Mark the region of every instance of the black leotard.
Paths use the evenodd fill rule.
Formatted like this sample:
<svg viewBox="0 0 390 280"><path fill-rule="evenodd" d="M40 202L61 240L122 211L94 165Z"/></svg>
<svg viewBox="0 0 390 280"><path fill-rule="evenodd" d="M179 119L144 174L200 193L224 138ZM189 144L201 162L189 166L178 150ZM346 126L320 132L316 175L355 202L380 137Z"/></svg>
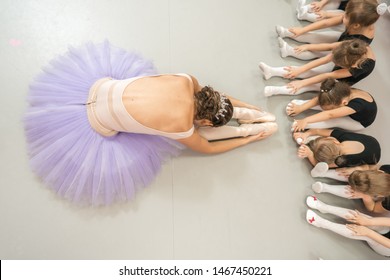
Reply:
<svg viewBox="0 0 390 280"><path fill-rule="evenodd" d="M355 98L351 100L350 100L348 104L346 106L351 108L356 111L354 114L348 116L351 118L356 121L360 122L364 127L367 127L373 123L376 117L377 113L377 105L374 98L372 102L368 102L367 100L360 98Z"/></svg>
<svg viewBox="0 0 390 280"><path fill-rule="evenodd" d="M335 160L335 164L339 167L349 167L367 164L371 165L379 162L381 155L381 150L379 142L373 137L368 135L351 132L346 131L339 129L334 129L330 135L335 138L340 142L349 141L358 141L364 145L364 149L361 153L355 154L341 155Z"/></svg>

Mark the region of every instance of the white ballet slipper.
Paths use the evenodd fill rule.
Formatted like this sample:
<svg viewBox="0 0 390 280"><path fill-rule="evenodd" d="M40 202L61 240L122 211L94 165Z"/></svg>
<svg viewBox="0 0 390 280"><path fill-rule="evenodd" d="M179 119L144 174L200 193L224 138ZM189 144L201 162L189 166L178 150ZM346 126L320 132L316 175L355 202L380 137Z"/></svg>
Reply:
<svg viewBox="0 0 390 280"><path fill-rule="evenodd" d="M280 37L278 37L279 48L280 50L280 54L282 58L286 58L288 55L287 49L288 45L287 42L286 42Z"/></svg>
<svg viewBox="0 0 390 280"><path fill-rule="evenodd" d="M276 31L279 37L283 38L288 37L295 35L291 32L286 28L282 26L278 25L276 25Z"/></svg>
<svg viewBox="0 0 390 280"><path fill-rule="evenodd" d="M259 65L258 65L263 74L264 79L267 80L271 78L272 76L270 69L270 68L271 67L266 64L262 62L260 62Z"/></svg>
<svg viewBox="0 0 390 280"><path fill-rule="evenodd" d="M323 183L318 181L312 184L312 190L317 193L322 193L323 189Z"/></svg>
<svg viewBox="0 0 390 280"><path fill-rule="evenodd" d="M323 162L318 162L315 167L311 170L311 176L314 177L324 177L329 169L329 167L327 163Z"/></svg>
<svg viewBox="0 0 390 280"><path fill-rule="evenodd" d="M309 13L309 9L308 6L304 6L298 9L297 7L297 19L300 20L306 20L307 18L307 14Z"/></svg>
<svg viewBox="0 0 390 280"><path fill-rule="evenodd" d="M319 222L321 218L320 216L319 216L313 211L309 209L308 208L306 215L306 220L308 223L317 227L319 227Z"/></svg>
<svg viewBox="0 0 390 280"><path fill-rule="evenodd" d="M264 123L262 122L274 122L276 119L275 115L271 113L267 112L263 111L265 112L260 112L262 113L261 116L255 119L237 119L238 123L243 124Z"/></svg>
<svg viewBox="0 0 390 280"><path fill-rule="evenodd" d="M310 208L318 210L323 213L326 213L326 211L324 211L324 208L325 204L319 200L318 200L316 196L308 196L306 200L306 203Z"/></svg>

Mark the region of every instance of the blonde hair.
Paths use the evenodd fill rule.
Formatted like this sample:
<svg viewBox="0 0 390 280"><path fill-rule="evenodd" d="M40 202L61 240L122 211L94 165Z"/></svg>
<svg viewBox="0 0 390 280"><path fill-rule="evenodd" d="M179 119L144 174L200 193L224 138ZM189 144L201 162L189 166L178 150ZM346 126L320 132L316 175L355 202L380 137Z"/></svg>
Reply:
<svg viewBox="0 0 390 280"><path fill-rule="evenodd" d="M338 66L343 68L350 69L354 66L353 65L357 64L357 67L360 67L362 63L366 58L364 57L367 52L367 48L368 44L360 39L354 39L345 41L344 41L337 47L332 51L333 58L333 62Z"/></svg>
<svg viewBox="0 0 390 280"><path fill-rule="evenodd" d="M313 140L308 143L308 147L313 151L313 155L315 159L319 162L325 162L328 164L333 164L340 155L341 151L339 146L335 144L334 139L335 138L327 137L319 137L314 140Z"/></svg>
<svg viewBox="0 0 390 280"><path fill-rule="evenodd" d="M381 196L385 197L390 196L390 174L385 173L377 170L373 170L363 171L357 170L350 175L348 180L350 185L353 189L371 196Z"/></svg>

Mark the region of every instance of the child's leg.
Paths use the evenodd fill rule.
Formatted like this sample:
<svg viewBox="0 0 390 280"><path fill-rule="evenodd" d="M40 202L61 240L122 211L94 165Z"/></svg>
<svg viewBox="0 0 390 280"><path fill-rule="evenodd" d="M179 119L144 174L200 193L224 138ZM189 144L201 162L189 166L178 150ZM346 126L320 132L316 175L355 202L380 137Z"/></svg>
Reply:
<svg viewBox="0 0 390 280"><path fill-rule="evenodd" d="M318 210L322 213L329 213L347 220L353 216L353 210L345 208L329 205L319 200L314 196L308 196L306 200L307 205L311 208L314 209ZM367 226L371 229L378 232L379 233L384 234L390 231L390 227L386 226ZM371 216L361 213L359 213L367 218L372 218Z"/></svg>
<svg viewBox="0 0 390 280"><path fill-rule="evenodd" d="M314 177L324 177L334 179L339 181L346 182L348 181L348 178L344 176L339 175L336 171L335 169L329 169L329 167L327 163L323 162L320 162L316 164L316 165L311 171L311 176Z"/></svg>
<svg viewBox="0 0 390 280"><path fill-rule="evenodd" d="M290 38L299 42L308 43L330 43L337 42L337 41L340 37L342 32L334 30L317 31L317 32L314 31L303 34L295 37L295 35L286 28L281 26L276 26L276 30L280 38L286 38L284 37Z"/></svg>
<svg viewBox="0 0 390 280"><path fill-rule="evenodd" d="M320 84L315 84L310 86L304 87L300 89L295 93L294 94L292 89L287 87L288 86L266 86L264 89L264 95L268 97L270 96L277 95L297 95L301 94L305 92L313 91L318 92L320 89Z"/></svg>
<svg viewBox="0 0 390 280"><path fill-rule="evenodd" d="M219 127L201 127L197 130L201 136L210 141L213 140L218 140L234 138L239 137L246 137L246 136L259 134L261 132L267 132L274 133L277 129L277 124L272 122L266 122L268 123L245 124L238 126L231 126L227 125Z"/></svg>
<svg viewBox="0 0 390 280"><path fill-rule="evenodd" d="M317 193L330 193L337 196L350 199L350 194L348 189L348 185L331 185L321 182L318 181L314 183L313 182L312 187L313 191Z"/></svg>
<svg viewBox="0 0 390 280"><path fill-rule="evenodd" d="M283 77L289 73L285 66L279 67L273 67L268 65L263 62L260 62L259 65L260 70L262 71L263 75L266 80L270 79L272 77ZM330 62L323 65L321 65L303 73L297 76L297 78L301 78L302 79L312 77L314 76L332 71L334 67L334 62ZM293 69L298 67L300 66L291 66Z"/></svg>
<svg viewBox="0 0 390 280"><path fill-rule="evenodd" d="M281 57L285 58L289 56L294 57L298 59L305 60L310 60L321 57L325 56L330 52L328 51L322 51L318 52L306 51L300 53L296 53L293 46L290 45L285 41L282 38L278 37L280 51Z"/></svg>
<svg viewBox="0 0 390 280"><path fill-rule="evenodd" d="M336 65L332 62L330 62L323 65L321 65L303 73L297 77L303 79L315 76L320 74L332 72L332 71L335 66Z"/></svg>
<svg viewBox="0 0 390 280"><path fill-rule="evenodd" d="M317 227L327 229L344 237L356 240L361 240L366 241L373 250L382 255L386 256L390 256L390 249L385 247L381 245L369 238L364 236L360 236L354 235L353 231L347 228L346 225L340 224L335 223L327 220L321 217L311 210L307 210L306 219L308 223Z"/></svg>
<svg viewBox="0 0 390 280"><path fill-rule="evenodd" d="M364 129L364 126L359 122L354 120L348 116L344 117L342 117L314 123L311 123L306 126L307 129L312 129L312 128L316 129L335 128L335 127L351 131L358 131Z"/></svg>

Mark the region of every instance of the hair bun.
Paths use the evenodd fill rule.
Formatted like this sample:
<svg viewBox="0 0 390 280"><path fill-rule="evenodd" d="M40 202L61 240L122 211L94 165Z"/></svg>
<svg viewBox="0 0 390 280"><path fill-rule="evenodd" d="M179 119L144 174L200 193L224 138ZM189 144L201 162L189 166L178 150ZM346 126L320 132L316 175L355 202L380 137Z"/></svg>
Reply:
<svg viewBox="0 0 390 280"><path fill-rule="evenodd" d="M387 7L386 3L382 3L378 5L376 9L376 10L379 15L383 15L386 11L388 7Z"/></svg>

